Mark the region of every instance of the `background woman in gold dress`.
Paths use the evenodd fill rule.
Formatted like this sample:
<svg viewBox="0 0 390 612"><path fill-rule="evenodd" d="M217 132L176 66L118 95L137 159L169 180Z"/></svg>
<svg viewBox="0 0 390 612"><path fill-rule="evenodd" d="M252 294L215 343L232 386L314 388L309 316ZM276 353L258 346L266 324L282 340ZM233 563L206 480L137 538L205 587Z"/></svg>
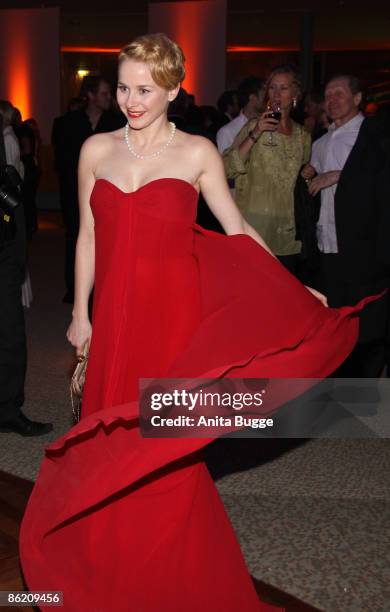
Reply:
<svg viewBox="0 0 390 612"><path fill-rule="evenodd" d="M233 144L224 154L224 162L227 178L235 178L235 200L246 219L262 236L273 252L293 274L299 274L301 243L295 239L294 202L294 187L300 168L310 157L311 142L309 133L303 127L292 120L290 114L297 103L301 92L298 75L290 65L282 65L272 71L267 82L265 99L271 109L279 105L281 114L280 122L270 117L269 108L256 119L249 121L238 134ZM271 132L273 145L269 146Z"/></svg>

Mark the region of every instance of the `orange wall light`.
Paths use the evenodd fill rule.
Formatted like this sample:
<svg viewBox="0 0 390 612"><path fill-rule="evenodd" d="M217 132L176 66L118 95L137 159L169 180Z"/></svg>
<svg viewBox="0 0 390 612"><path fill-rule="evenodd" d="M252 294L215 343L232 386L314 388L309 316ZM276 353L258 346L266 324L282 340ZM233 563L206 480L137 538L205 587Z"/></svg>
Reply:
<svg viewBox="0 0 390 612"><path fill-rule="evenodd" d="M14 58L12 71L8 74L9 83L8 87L9 99L13 105L20 110L23 119L27 119L31 114L30 93L30 85L29 70L24 57Z"/></svg>
<svg viewBox="0 0 390 612"><path fill-rule="evenodd" d="M34 117L38 123L44 144L50 142L51 127L54 117L58 116L60 109L60 77L59 54L59 10L55 8L43 9L9 9L0 11L0 97L9 101L20 110L24 120L30 117Z"/></svg>
<svg viewBox="0 0 390 612"><path fill-rule="evenodd" d="M186 77L183 84L187 92L195 94L197 104L204 105L214 104L216 100L225 87L226 15L226 0L188 0L180 2L149 2L149 32L164 32L182 47L186 60Z"/></svg>
<svg viewBox="0 0 390 612"><path fill-rule="evenodd" d="M227 47L227 53L253 53L270 52L291 51L295 51L300 50L298 46L275 47L269 46L270 47L258 46L243 46L235 45L237 46L232 45Z"/></svg>
<svg viewBox="0 0 390 612"><path fill-rule="evenodd" d="M85 46L61 46L61 51L65 53L98 53L117 54L120 52L120 48L93 47Z"/></svg>
<svg viewBox="0 0 390 612"><path fill-rule="evenodd" d="M16 11L5 11L7 14L7 27L2 29L3 45L7 52L6 60L3 64L2 68L5 85L5 91L3 95L15 106L21 111L23 119L27 119L31 112L30 97L29 93L30 89L30 68L29 47L31 43L29 33L24 20L18 20L18 16Z"/></svg>

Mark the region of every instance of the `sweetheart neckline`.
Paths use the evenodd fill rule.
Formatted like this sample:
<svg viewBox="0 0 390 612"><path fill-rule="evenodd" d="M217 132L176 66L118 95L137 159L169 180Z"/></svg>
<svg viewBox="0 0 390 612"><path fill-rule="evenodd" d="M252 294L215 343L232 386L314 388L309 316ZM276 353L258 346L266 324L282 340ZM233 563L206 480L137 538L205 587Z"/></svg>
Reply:
<svg viewBox="0 0 390 612"><path fill-rule="evenodd" d="M183 179L172 177L162 177L160 178L154 179L142 185L137 189L133 191L129 192L124 191L114 183L107 179L103 178L97 178L94 186L99 182L103 181L104 182L122 194L126 196L134 195L135 194L152 184L161 181L174 181L182 183L186 185L195 192L198 197L199 193L193 184Z"/></svg>

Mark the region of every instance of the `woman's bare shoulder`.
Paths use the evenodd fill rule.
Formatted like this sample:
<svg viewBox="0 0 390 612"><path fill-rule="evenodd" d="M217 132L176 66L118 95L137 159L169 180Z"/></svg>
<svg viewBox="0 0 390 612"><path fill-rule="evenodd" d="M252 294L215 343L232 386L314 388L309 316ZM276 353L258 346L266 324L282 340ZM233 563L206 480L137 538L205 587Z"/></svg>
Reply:
<svg viewBox="0 0 390 612"><path fill-rule="evenodd" d="M89 137L84 143L82 147L81 154L84 159L94 161L111 153L115 146L123 137L123 128L111 132L95 134Z"/></svg>
<svg viewBox="0 0 390 612"><path fill-rule="evenodd" d="M190 134L177 130L177 135L178 145L188 152L188 154L192 157L195 155L209 155L218 154L216 146L212 141L207 138L203 136Z"/></svg>

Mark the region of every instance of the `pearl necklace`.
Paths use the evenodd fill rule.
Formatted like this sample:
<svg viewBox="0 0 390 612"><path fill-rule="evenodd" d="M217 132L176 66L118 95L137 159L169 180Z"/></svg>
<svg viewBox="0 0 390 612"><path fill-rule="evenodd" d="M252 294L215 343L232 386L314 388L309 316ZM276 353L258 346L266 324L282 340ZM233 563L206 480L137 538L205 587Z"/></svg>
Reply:
<svg viewBox="0 0 390 612"><path fill-rule="evenodd" d="M124 135L125 141L130 152L134 157L141 160L154 158L160 155L172 142L175 135L176 126L173 122L169 122L171 126L171 132L169 137L166 143L157 151L151 154L147 155L141 155L135 152L130 143L129 136L129 123L126 124L125 129L125 133Z"/></svg>

